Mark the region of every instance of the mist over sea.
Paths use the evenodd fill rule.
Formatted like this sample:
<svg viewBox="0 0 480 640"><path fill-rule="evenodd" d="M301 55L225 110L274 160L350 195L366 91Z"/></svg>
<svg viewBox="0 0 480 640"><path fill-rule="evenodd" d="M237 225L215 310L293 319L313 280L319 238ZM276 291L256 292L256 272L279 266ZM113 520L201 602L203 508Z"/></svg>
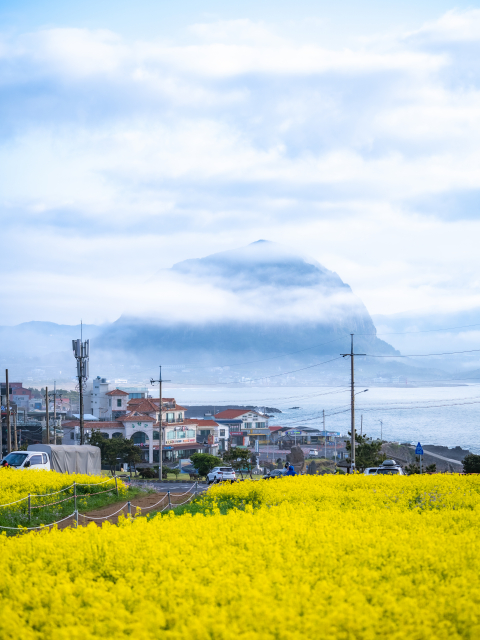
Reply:
<svg viewBox="0 0 480 640"><path fill-rule="evenodd" d="M380 437L380 420L383 420L383 440L441 445L451 447L459 445L480 454L480 387L474 384L456 387L398 388L386 388L372 387L365 393L359 393L356 397L356 426L359 430L363 414L363 432L372 437ZM230 404L277 407L283 413L274 415L269 422L270 426L304 426L322 428L322 412L324 408L326 429L336 431L346 435L350 427L350 387L269 387L227 388L219 386L205 387L179 387L165 390L165 395L174 395L181 405L214 405L220 407ZM356 393L366 387L357 386Z"/></svg>

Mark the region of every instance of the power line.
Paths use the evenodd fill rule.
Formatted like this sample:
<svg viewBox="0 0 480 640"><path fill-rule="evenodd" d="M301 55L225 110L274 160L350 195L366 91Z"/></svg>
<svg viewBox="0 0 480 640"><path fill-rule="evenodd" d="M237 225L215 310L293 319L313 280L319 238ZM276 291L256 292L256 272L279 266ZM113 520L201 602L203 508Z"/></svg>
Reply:
<svg viewBox="0 0 480 640"><path fill-rule="evenodd" d="M404 410L421 409L437 408L442 407L447 407L460 406L467 405L480 404L480 400L476 400L471 402L457 402L453 403L421 406L417 405L408 407L385 407L366 409L362 410L366 412L375 411L389 411L396 410L400 411Z"/></svg>
<svg viewBox="0 0 480 640"><path fill-rule="evenodd" d="M315 364L295 370L284 372L277 374L267 374L259 378L255 379L250 379L247 381L243 381L219 382L213 383L216 385L243 384L262 380L269 378L279 377L285 375L302 371L313 368L341 359L341 356L329 360ZM173 381L174 384L178 384L184 386L212 386L212 383L189 383L177 382Z"/></svg>
<svg viewBox="0 0 480 640"><path fill-rule="evenodd" d="M422 333L433 332L451 331L456 329L469 328L473 327L480 326L480 323L476 323L476 324L445 328L413 331L399 332L385 332L373 334L355 334L358 335L363 335L361 336L370 335L402 335Z"/></svg>
<svg viewBox="0 0 480 640"><path fill-rule="evenodd" d="M460 354L469 353L480 352L480 349L473 349L469 350L454 352L450 352L427 354L418 354L396 355L385 355L367 354L363 354L367 357L382 358L397 358L420 357L430 357L439 356Z"/></svg>

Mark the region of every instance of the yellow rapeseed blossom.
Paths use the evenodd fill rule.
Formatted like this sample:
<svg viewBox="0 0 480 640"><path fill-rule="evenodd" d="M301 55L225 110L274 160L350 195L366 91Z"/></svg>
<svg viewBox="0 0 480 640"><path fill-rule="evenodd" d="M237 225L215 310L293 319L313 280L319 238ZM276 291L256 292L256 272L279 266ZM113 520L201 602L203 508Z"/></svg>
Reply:
<svg viewBox="0 0 480 640"><path fill-rule="evenodd" d="M480 567L478 533L480 522L480 477L435 475L402 477L312 476L215 486L200 502L207 514L141 518L119 524L25 534L12 538L0 535L0 591L2 618L0 638L68 640L103 638L222 640L327 638L331 640L457 640L480 638ZM225 516L219 510L227 504L232 507Z"/></svg>

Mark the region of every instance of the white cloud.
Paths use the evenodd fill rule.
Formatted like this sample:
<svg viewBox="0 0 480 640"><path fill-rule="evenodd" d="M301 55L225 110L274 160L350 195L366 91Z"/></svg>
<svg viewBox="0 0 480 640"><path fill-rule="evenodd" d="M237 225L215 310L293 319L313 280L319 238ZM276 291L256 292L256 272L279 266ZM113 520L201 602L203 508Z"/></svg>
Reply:
<svg viewBox="0 0 480 640"><path fill-rule="evenodd" d="M438 19L427 23L420 28L407 35L407 38L418 39L424 42L438 43L442 44L474 41L478 42L480 35L480 10L476 9L472 9L467 11L461 11L454 9L446 13Z"/></svg>
<svg viewBox="0 0 480 640"><path fill-rule="evenodd" d="M455 205L458 194L480 191L480 77L470 49L478 40L480 11L451 12L411 33L367 41L356 49L329 50L316 42L282 38L271 25L244 20L191 25L185 43L160 41L128 41L112 32L81 29L52 29L3 39L0 55L0 81L4 98L0 102L0 157L2 224L14 286L9 289L10 321L27 320L28 308L19 305L18 290L34 295L40 285L29 273L68 273L98 312L113 319L124 302L112 281L120 274L130 292L151 270L150 264L166 267L179 260L233 247L265 237L301 248L340 273L374 312L400 311L421 304L463 307L478 303L479 284L473 275L480 267L474 239L480 231L475 205ZM99 272L110 296L93 294L92 280ZM73 297L60 313L78 315ZM39 297L52 310L52 293ZM196 299L194 291L181 292Z"/></svg>

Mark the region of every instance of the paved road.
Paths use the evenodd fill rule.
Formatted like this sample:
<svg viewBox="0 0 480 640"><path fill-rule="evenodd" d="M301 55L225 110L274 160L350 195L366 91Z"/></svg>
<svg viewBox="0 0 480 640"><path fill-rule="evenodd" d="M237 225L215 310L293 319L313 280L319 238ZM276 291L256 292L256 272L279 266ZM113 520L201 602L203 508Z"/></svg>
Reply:
<svg viewBox="0 0 480 640"><path fill-rule="evenodd" d="M132 485L147 489L151 489L158 492L165 492L169 491L172 493L182 493L187 492L194 493L195 489L195 482L155 483L153 482L133 480ZM198 492L204 491L207 487L206 483L198 482Z"/></svg>
<svg viewBox="0 0 480 640"><path fill-rule="evenodd" d="M424 455L428 455L450 463L455 464L462 466L462 462L442 456L438 454L433 453L425 449L424 450ZM411 447L411 449L415 450L414 446Z"/></svg>

